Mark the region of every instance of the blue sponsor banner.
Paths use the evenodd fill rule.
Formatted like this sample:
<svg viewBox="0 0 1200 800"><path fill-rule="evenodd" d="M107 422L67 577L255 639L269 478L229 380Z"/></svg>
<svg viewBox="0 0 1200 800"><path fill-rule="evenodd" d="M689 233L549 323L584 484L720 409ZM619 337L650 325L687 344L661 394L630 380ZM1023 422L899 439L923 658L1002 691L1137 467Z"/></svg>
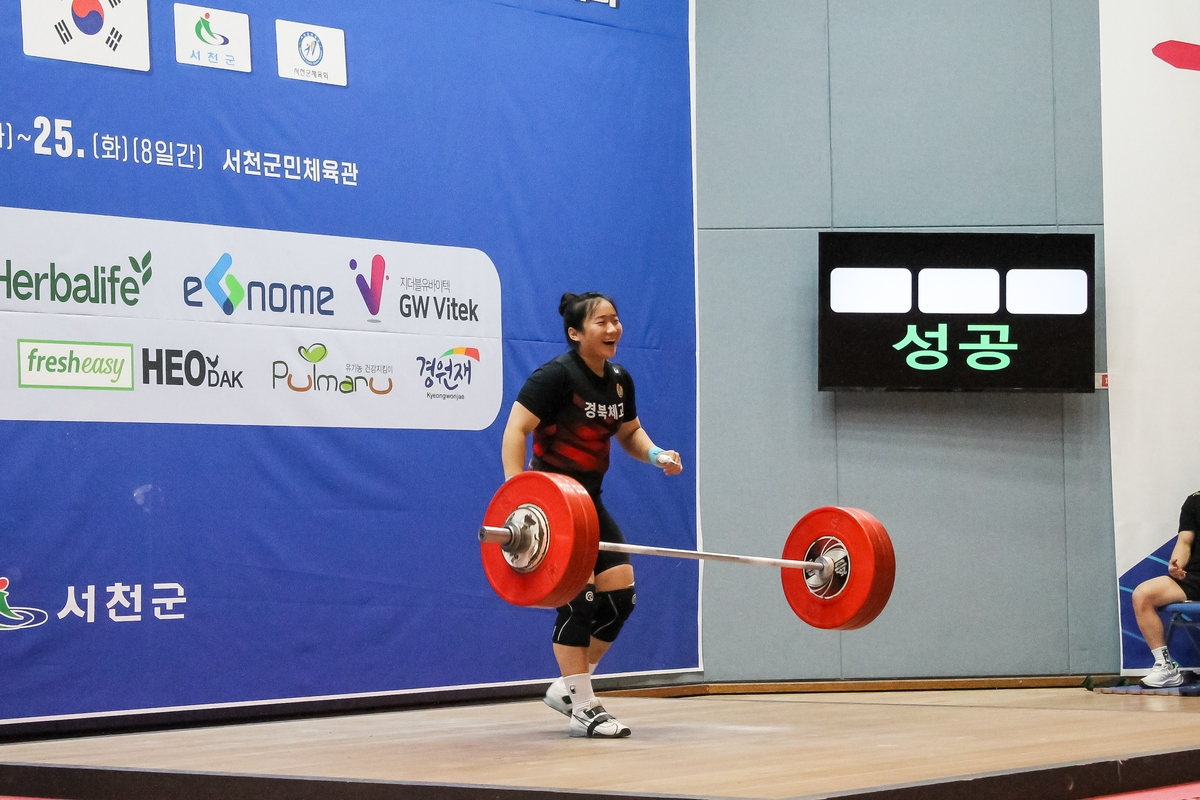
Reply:
<svg viewBox="0 0 1200 800"><path fill-rule="evenodd" d="M562 291L599 290L615 296L625 330L617 358L636 380L639 416L655 441L695 465L696 401L692 169L687 1L459 0L340 4L251 0L214 9L158 3L134 0L79 2L23 30L23 2L0 5L0 207L67 213L0 235L0 409L0 650L5 668L0 717L7 719L369 693L541 679L557 674L548 642L554 611L511 608L496 597L483 575L475 532L502 477L499 442L511 403L531 370L565 350L557 303ZM674 670L699 664L697 568L693 561L637 560L638 608L600 672ZM605 484L605 503L632 541L674 547L696 546L695 471L674 480L617 452ZM354 238L357 248L340 261L304 260L304 246L273 264L226 245L232 228ZM405 403L433 382L428 398L454 404L465 379L480 382L499 363L496 416L487 425L444 423L444 405L409 425ZM105 218L199 224L193 241L131 238L117 256L100 232ZM324 417L271 408L279 394L323 387L321 369L337 360ZM496 300L489 266L477 280L492 294L456 293L476 273L439 271L443 252L485 254L500 281ZM411 308L420 297L437 323L419 362L388 343L419 335ZM84 391L109 380L89 356L131 359L133 391ZM428 260L407 262L410 245L430 245ZM75 318L57 332L56 314Z"/></svg>

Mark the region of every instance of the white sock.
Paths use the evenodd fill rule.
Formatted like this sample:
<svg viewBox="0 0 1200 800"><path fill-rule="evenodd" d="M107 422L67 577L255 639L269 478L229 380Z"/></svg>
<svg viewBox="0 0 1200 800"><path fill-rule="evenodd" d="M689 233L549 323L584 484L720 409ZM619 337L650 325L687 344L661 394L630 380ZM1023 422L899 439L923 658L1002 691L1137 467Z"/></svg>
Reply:
<svg viewBox="0 0 1200 800"><path fill-rule="evenodd" d="M597 663L589 663L589 674L594 674L596 669L598 665L598 661Z"/></svg>
<svg viewBox="0 0 1200 800"><path fill-rule="evenodd" d="M1152 650L1155 660L1155 666L1169 665L1171 661L1167 646L1163 646Z"/></svg>
<svg viewBox="0 0 1200 800"><path fill-rule="evenodd" d="M564 676L563 680L571 697L572 708L585 708L594 700L594 696L591 684L591 677L588 672L576 675Z"/></svg>

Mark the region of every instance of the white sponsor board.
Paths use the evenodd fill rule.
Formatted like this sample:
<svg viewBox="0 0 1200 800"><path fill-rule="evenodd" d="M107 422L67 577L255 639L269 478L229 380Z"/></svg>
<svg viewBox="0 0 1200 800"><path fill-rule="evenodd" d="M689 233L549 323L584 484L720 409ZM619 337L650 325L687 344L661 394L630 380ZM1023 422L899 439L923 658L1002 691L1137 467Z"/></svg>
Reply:
<svg viewBox="0 0 1200 800"><path fill-rule="evenodd" d="M345 36L342 29L276 19L276 37L278 72L280 77L342 86L347 86L347 74Z"/></svg>
<svg viewBox="0 0 1200 800"><path fill-rule="evenodd" d="M0 399L4 419L225 424L408 429L480 430L492 424L499 410L503 388L502 345L498 338L438 334L419 335L369 331L308 330L279 326L250 328L205 322L0 312L0 332L11 338L0 349ZM72 390L122 387L123 392Z"/></svg>
<svg viewBox="0 0 1200 800"><path fill-rule="evenodd" d="M502 391L501 299L498 273L488 256L476 249L0 207L0 333L11 338L7 348L0 343L0 373L11 377L0 383L0 419L159 422L395 428L482 429L497 415ZM83 369L84 358L114 358L99 351L119 345L127 350L121 392L74 392L67 388L99 388L103 373Z"/></svg>
<svg viewBox="0 0 1200 800"><path fill-rule="evenodd" d="M1195 190L1200 174L1200 151L1195 142L1200 125L1200 5L1191 0L1101 0L1103 153L1110 421L1117 575L1123 574L1175 536L1180 506L1187 495L1200 488L1200 426L1196 423L1195 398L1200 395L1200 369L1190 361L1200 350L1200 328L1195 324L1196 298L1200 296L1200 224L1200 194ZM1125 619L1124 628L1135 632L1135 622Z"/></svg>
<svg viewBox="0 0 1200 800"><path fill-rule="evenodd" d="M0 207L0 311L213 322L222 324L367 331L499 339L501 335L501 286L495 266L484 252L468 248Z"/></svg>
<svg viewBox="0 0 1200 800"><path fill-rule="evenodd" d="M180 63L241 72L251 72L251 51L249 15L200 6L176 3L174 9L176 61Z"/></svg>
<svg viewBox="0 0 1200 800"><path fill-rule="evenodd" d="M26 55L148 72L150 65L147 0L24 0L20 0L23 50Z"/></svg>

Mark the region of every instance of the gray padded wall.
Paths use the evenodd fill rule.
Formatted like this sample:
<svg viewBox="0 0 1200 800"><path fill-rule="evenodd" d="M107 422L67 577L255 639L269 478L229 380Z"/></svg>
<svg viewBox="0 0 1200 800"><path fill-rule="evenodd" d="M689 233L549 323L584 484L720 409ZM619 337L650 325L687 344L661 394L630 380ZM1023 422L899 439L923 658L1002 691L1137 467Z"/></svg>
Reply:
<svg viewBox="0 0 1200 800"><path fill-rule="evenodd" d="M1098 17L1097 0L696 0L701 522L706 549L775 555L792 524L813 506L838 503L871 509L888 527L897 550L897 584L890 604L876 622L861 631L834 633L806 627L786 607L775 571L709 563L703 572L704 679L725 680L1046 674L1117 671L1118 651L1106 395L820 393L816 391L817 234L832 229L1055 231L1093 232L1102 233ZM1103 263L1099 263L1098 367L1104 370Z"/></svg>

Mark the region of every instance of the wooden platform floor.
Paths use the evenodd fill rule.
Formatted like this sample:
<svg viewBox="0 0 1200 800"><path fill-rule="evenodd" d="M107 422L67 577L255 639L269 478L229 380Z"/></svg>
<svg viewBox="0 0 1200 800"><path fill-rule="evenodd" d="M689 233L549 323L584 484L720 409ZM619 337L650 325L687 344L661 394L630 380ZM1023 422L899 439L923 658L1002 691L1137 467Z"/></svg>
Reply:
<svg viewBox="0 0 1200 800"><path fill-rule="evenodd" d="M750 798L791 798L1159 752L1200 749L1200 698L1093 694L1082 689L1011 689L1003 690L720 696L677 698L610 697L605 705L634 730L630 739L611 741L568 739L565 719L537 701L527 701L0 745L0 762L287 776Z"/></svg>

